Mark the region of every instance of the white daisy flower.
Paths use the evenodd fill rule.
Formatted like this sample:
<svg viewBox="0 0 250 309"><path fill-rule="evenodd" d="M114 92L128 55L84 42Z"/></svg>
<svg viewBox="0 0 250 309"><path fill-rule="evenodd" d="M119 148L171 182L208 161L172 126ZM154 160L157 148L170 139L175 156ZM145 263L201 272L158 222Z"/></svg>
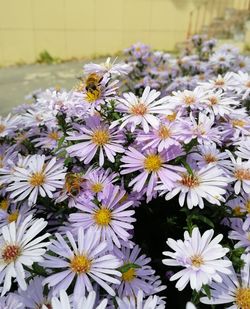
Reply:
<svg viewBox="0 0 250 309"><path fill-rule="evenodd" d="M250 308L250 254L241 256L245 263L242 269L240 274L236 274L232 266L230 275L225 274L221 274L222 282L214 282L210 284L211 299L207 297L203 297L199 300L205 304L217 305L218 304L228 304L228 306L222 308L235 309L246 309Z"/></svg>
<svg viewBox="0 0 250 309"><path fill-rule="evenodd" d="M120 119L115 121L111 124L111 128L115 127L121 123L120 128L121 129L130 124L132 133L134 131L137 125L142 125L143 129L145 133L149 132L149 127L151 126L156 129L158 128L160 122L159 118L154 115L157 114L167 114L168 110L166 97L156 100L160 96L160 92L154 90L150 90L150 87L147 86L144 90L141 98L136 97L133 93L125 93L123 98L119 98L118 101L120 102L117 106L117 111L127 114Z"/></svg>
<svg viewBox="0 0 250 309"><path fill-rule="evenodd" d="M232 77L232 73L230 71L223 76L219 74L217 77L207 82L203 82L197 83L201 86L208 90L213 89L223 89L221 90L226 91L229 89L233 86L234 86L234 82Z"/></svg>
<svg viewBox="0 0 250 309"><path fill-rule="evenodd" d="M249 98L250 96L250 77L248 73L245 73L241 71L237 73L232 73L232 75L235 81L235 88L234 88L238 94L242 94L242 98L243 100Z"/></svg>
<svg viewBox="0 0 250 309"><path fill-rule="evenodd" d="M222 259L230 249L224 248L219 244L223 237L222 233L218 235L212 240L214 234L214 230L208 230L202 235L197 227L193 229L191 236L186 230L184 234L184 241L180 240L174 241L176 240L169 238L167 241L167 245L175 252L166 251L162 253L169 258L163 260L163 264L170 266L180 266L184 268L172 276L169 281L171 281L179 279L175 287L180 291L184 289L189 282L192 289L200 292L202 285L210 284L212 280L222 283L222 274L231 274L229 267L233 264L228 260L224 260Z"/></svg>
<svg viewBox="0 0 250 309"><path fill-rule="evenodd" d="M10 136L13 135L14 131L17 129L21 119L20 118L19 116L11 116L11 114L10 114L6 117L4 117L0 116L0 137Z"/></svg>
<svg viewBox="0 0 250 309"><path fill-rule="evenodd" d="M188 90L173 92L173 96L169 97L169 101L173 106L178 107L194 109L200 109L202 108L202 104L201 104L204 100L206 93L203 88L199 87L197 87L192 91Z"/></svg>
<svg viewBox="0 0 250 309"><path fill-rule="evenodd" d="M223 93L222 89L220 89L216 91L209 91L204 101L208 107L210 111L214 113L214 115L218 115L223 117L224 115L231 114L233 111L233 107L231 106L235 106L238 105L238 102L229 97L225 97L224 93Z"/></svg>
<svg viewBox="0 0 250 309"><path fill-rule="evenodd" d="M235 152L236 155L241 158L246 159L248 160L250 157L250 141L249 139L245 141L240 141L238 144L238 150L236 151Z"/></svg>
<svg viewBox="0 0 250 309"><path fill-rule="evenodd" d="M105 309L107 305L107 299L102 300L100 304L97 306L95 306L96 300L96 295L95 291L91 291L87 297L80 297L77 301L77 303L73 304L67 294L64 290L61 290L59 294L60 294L60 298L54 297L52 299L52 308L55 309Z"/></svg>
<svg viewBox="0 0 250 309"><path fill-rule="evenodd" d="M64 168L63 163L56 161L56 158L53 158L49 161L45 162L45 155L32 155L29 159L26 167L22 168L20 167L16 167L14 172L12 175L12 183L7 187L7 191L11 192L10 197L11 198L15 199L15 201L20 201L24 199L29 195L28 202L30 206L36 203L38 195L45 197L46 195L53 199L53 193L56 189L63 188L66 168Z"/></svg>
<svg viewBox="0 0 250 309"><path fill-rule="evenodd" d="M165 199L168 200L172 199L175 196L180 193L179 198L179 202L180 206L183 206L186 198L187 205L190 210L195 206L199 206L200 208L204 208L204 199L213 204L220 205L220 202L225 200L222 195L226 193L226 189L228 182L228 178L224 176L223 170L216 167L217 166L209 165L204 167L199 170L193 170L191 174L187 173L183 173L181 180L176 182L175 188L166 194ZM155 188L159 191L163 190L160 195L161 195L167 192L166 188L164 184L159 186Z"/></svg>
<svg viewBox="0 0 250 309"><path fill-rule="evenodd" d="M161 297L154 295L155 296L150 296L143 300L143 291L141 290L140 289L135 297L126 297L122 298L122 299L117 297L116 300L118 305L118 309L164 309L165 307L165 303Z"/></svg>
<svg viewBox="0 0 250 309"><path fill-rule="evenodd" d="M242 161L242 158L234 158L231 152L226 150L232 161L232 166L228 166L229 172L231 169L231 173L229 175L229 181L231 182L235 182L234 186L234 190L236 194L239 194L242 190L246 193L250 193L250 159L246 161Z"/></svg>
<svg viewBox="0 0 250 309"><path fill-rule="evenodd" d="M108 73L116 75L125 75L129 73L132 69L131 65L124 63L115 63L117 59L117 57L112 63L110 56L106 61L105 63L96 64L94 63L85 64L84 67L84 73L89 74L96 73L96 74L100 73L103 74Z"/></svg>
<svg viewBox="0 0 250 309"><path fill-rule="evenodd" d="M12 278L16 278L18 284L22 290L26 290L27 286L25 279L26 274L25 273L24 266L30 267L35 262L43 261L43 254L45 254L46 250L45 248L49 245L49 242L41 242L51 235L47 233L35 238L46 226L47 222L42 219L32 220L32 216L30 214L17 228L15 221L3 227L0 234L0 282L3 282L3 289L1 295L3 296L6 292L10 290L12 282Z"/></svg>
<svg viewBox="0 0 250 309"><path fill-rule="evenodd" d="M193 303L189 302L186 304L186 309L196 309L196 308Z"/></svg>

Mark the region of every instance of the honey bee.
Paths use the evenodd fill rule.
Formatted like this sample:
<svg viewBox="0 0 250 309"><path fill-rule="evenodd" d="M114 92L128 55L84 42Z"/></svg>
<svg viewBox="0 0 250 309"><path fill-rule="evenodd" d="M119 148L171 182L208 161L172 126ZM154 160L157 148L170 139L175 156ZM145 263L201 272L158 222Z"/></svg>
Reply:
<svg viewBox="0 0 250 309"><path fill-rule="evenodd" d="M90 74L87 78L87 79L85 83L86 84L85 88L87 92L94 93L96 90L97 92L99 87L101 80L102 82L102 76L97 75L96 73L94 73Z"/></svg>

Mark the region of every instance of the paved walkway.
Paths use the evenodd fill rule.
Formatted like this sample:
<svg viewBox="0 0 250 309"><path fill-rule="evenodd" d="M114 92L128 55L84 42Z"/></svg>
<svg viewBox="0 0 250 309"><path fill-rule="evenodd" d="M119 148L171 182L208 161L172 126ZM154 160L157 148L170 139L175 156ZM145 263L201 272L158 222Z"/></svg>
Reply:
<svg viewBox="0 0 250 309"><path fill-rule="evenodd" d="M88 62L90 61L75 61L73 62L64 62L66 63L48 65L44 64L36 64L4 68L0 68L0 114L7 114L11 109L11 108L20 104L24 103L24 97L31 92L40 88L42 89L54 86L60 86L69 89L76 83L76 77L80 75L84 63ZM93 60L98 63L103 61L100 60Z"/></svg>

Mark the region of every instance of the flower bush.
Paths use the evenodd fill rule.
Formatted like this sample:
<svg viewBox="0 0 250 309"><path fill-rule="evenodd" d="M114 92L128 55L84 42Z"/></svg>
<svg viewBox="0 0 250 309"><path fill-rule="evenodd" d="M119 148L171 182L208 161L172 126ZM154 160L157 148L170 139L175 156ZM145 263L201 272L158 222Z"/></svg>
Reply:
<svg viewBox="0 0 250 309"><path fill-rule="evenodd" d="M215 40L195 35L182 55L175 57L162 51L154 51L140 42L124 51L124 62L111 63L110 58L103 64L86 64L76 86L69 91L54 88L36 91L27 97L27 103L19 106L9 115L0 119L0 308L6 308L83 309L106 308L157 309L168 308L215 308L250 308L250 126L249 108L250 98L250 59L231 46L216 47Z"/></svg>

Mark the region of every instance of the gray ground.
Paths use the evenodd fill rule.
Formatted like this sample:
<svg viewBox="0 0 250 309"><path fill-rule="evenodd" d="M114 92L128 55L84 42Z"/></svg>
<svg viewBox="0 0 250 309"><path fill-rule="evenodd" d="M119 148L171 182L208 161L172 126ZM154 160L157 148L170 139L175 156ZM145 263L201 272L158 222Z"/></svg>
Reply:
<svg viewBox="0 0 250 309"><path fill-rule="evenodd" d="M24 103L24 97L31 92L37 89L41 88L43 89L48 87L59 86L69 89L76 83L76 77L80 75L83 64L90 61L76 61L72 62L67 62L59 64L53 64L49 65L45 64L36 64L4 68L0 68L0 114L7 114L11 109L11 108L20 104ZM93 61L99 63L100 60Z"/></svg>

